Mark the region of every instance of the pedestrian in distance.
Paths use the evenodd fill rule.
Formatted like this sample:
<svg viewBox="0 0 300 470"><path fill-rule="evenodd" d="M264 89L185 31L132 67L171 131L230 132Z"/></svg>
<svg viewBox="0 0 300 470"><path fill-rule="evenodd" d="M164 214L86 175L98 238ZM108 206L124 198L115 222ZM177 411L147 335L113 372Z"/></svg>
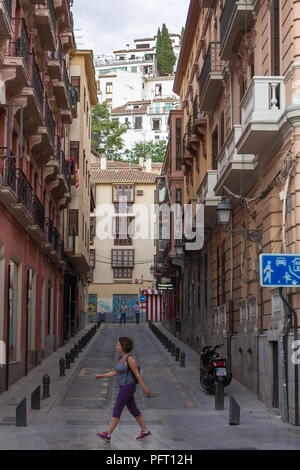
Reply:
<svg viewBox="0 0 300 470"><path fill-rule="evenodd" d="M120 310L120 325L124 324L125 326L126 322L126 318L128 310L128 306L126 305L126 301L124 300L123 299L122 304Z"/></svg>
<svg viewBox="0 0 300 470"><path fill-rule="evenodd" d="M97 435L98 437L108 442L110 442L112 434L118 425L124 408L126 406L131 414L134 416L141 428L141 432L136 439L142 440L152 435L151 433L147 428L144 418L142 414L137 407L134 396L136 389L136 379L141 386L146 396L150 397L151 393L145 384L140 374L135 358L130 355L130 354L134 347L134 344L131 338L125 337L121 337L117 342L116 349L119 355L119 360L115 367L115 369L107 373L94 376L95 380L117 377L119 386L119 391L113 412L113 416L107 431Z"/></svg>
<svg viewBox="0 0 300 470"><path fill-rule="evenodd" d="M134 307L135 314L136 320L136 324L139 324L140 322L140 313L141 313L139 301L138 303L137 301Z"/></svg>

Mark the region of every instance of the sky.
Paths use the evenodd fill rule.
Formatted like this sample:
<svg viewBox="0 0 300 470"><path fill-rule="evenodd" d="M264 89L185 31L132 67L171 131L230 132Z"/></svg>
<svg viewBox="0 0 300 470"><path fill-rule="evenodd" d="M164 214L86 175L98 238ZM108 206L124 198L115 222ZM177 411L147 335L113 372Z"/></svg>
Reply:
<svg viewBox="0 0 300 470"><path fill-rule="evenodd" d="M185 26L190 0L74 0L74 4L72 8L75 25L75 35L78 49L92 49L95 54L110 54L115 50L126 47L126 44L133 44L133 40L137 38L150 37L156 35L158 27L161 27L163 23L166 23L170 33L181 33L182 26Z"/></svg>

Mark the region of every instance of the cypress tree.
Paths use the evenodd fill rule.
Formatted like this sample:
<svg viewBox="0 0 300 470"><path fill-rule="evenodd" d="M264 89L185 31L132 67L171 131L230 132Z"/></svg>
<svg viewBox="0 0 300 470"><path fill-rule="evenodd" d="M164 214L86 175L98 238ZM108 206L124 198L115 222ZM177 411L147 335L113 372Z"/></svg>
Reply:
<svg viewBox="0 0 300 470"><path fill-rule="evenodd" d="M175 56L171 39L170 39L168 30L165 23L162 28L161 38L159 48L157 59L158 69L160 75L165 76L173 74L174 66L176 62L176 56Z"/></svg>
<svg viewBox="0 0 300 470"><path fill-rule="evenodd" d="M158 72L159 70L159 64L161 52L161 43L162 37L160 28L158 28L157 36L156 51L156 65Z"/></svg>

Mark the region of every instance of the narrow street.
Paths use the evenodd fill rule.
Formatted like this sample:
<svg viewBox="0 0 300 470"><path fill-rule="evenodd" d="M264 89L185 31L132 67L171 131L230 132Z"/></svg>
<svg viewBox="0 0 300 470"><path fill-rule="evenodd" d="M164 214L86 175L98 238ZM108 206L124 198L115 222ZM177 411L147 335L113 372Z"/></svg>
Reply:
<svg viewBox="0 0 300 470"><path fill-rule="evenodd" d="M91 450L177 450L234 449L299 449L299 430L280 421L250 392L235 381L226 391L225 411L214 412L214 397L206 394L201 388L199 382L197 354L185 346L187 360L185 369L180 368L173 358L162 346L147 326L143 325L103 325L84 356L78 372L75 368L66 392L45 412L34 412L26 429L1 425L0 449ZM140 386L137 387L136 399L138 406L144 414L148 425L153 435L150 439L140 442L135 442L139 431L137 424L126 409L110 443L99 441L96 434L105 430L110 418L118 387L115 379L96 382L93 375L113 369L116 359L115 344L120 335L131 336L135 342L135 355L144 372L144 380L155 396L149 399L142 392ZM228 425L228 395L234 395L241 407L241 425L234 427Z"/></svg>

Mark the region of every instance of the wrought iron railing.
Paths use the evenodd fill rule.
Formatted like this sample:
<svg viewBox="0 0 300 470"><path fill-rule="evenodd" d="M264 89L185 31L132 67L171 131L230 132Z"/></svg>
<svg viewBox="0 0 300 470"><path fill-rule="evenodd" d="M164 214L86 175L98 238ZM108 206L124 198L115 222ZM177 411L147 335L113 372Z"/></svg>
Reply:
<svg viewBox="0 0 300 470"><path fill-rule="evenodd" d="M55 51L51 51L50 56L51 59L55 59L60 61L62 65L63 56L62 49L61 41L58 37L58 45L56 50Z"/></svg>
<svg viewBox="0 0 300 470"><path fill-rule="evenodd" d="M29 70L30 62L30 41L26 26L24 20L20 18L14 18L10 20L15 32L15 35L19 37L13 41L9 41L6 51L6 55L13 57L22 57L27 68Z"/></svg>
<svg viewBox="0 0 300 470"><path fill-rule="evenodd" d="M33 204L33 199L32 195L33 191L31 186L25 175L22 171L23 170L17 170L17 198L19 203L21 204L25 207L29 214L32 214Z"/></svg>
<svg viewBox="0 0 300 470"><path fill-rule="evenodd" d="M227 0L223 9L222 14L220 20L220 41L222 45L223 43L228 26L232 17L237 0Z"/></svg>
<svg viewBox="0 0 300 470"><path fill-rule="evenodd" d="M33 60L33 69L32 84L37 98L40 106L41 111L43 114L44 102L44 89L42 81L40 77L40 72L35 60Z"/></svg>
<svg viewBox="0 0 300 470"><path fill-rule="evenodd" d="M67 185L69 194L70 193L71 193L72 178L69 172L68 166L66 161L65 158L64 152L61 152L61 167L62 173L65 178Z"/></svg>
<svg viewBox="0 0 300 470"><path fill-rule="evenodd" d="M47 240L48 243L53 244L54 236L54 228L52 220L51 220L48 218L46 218L45 221L45 232Z"/></svg>
<svg viewBox="0 0 300 470"><path fill-rule="evenodd" d="M45 105L45 123L48 130L52 145L54 145L55 135L55 123L52 112L49 106L47 99L46 98Z"/></svg>
<svg viewBox="0 0 300 470"><path fill-rule="evenodd" d="M4 186L11 188L15 193L16 191L16 187L17 179L16 174L17 176L16 169L16 159L12 157L4 159L4 164L2 172L2 178Z"/></svg>
<svg viewBox="0 0 300 470"><path fill-rule="evenodd" d="M12 16L12 0L4 0L4 4L8 14L9 18L13 17Z"/></svg>
<svg viewBox="0 0 300 470"><path fill-rule="evenodd" d="M50 13L51 22L52 24L52 28L54 32L56 31L56 27L57 19L54 7L53 0L47 0L47 7Z"/></svg>
<svg viewBox="0 0 300 470"><path fill-rule="evenodd" d="M222 72L224 64L222 60L221 60L219 56L220 50L220 42L211 42L208 49L202 70L200 76L199 80L200 96L202 96L206 88L207 83L209 80L211 72L212 73L218 72Z"/></svg>
<svg viewBox="0 0 300 470"><path fill-rule="evenodd" d="M33 200L32 209L33 207L32 213L35 225L36 225L40 228L43 233L45 233L45 209L44 207L37 196L33 196Z"/></svg>
<svg viewBox="0 0 300 470"><path fill-rule="evenodd" d="M61 237L56 228L54 228L53 231L53 242L54 250L58 253L60 258L62 258L64 247L63 241L61 238Z"/></svg>
<svg viewBox="0 0 300 470"><path fill-rule="evenodd" d="M69 110L71 107L72 100L71 95L71 86L68 75L66 65L64 60L63 65L63 79L67 93L68 104Z"/></svg>

